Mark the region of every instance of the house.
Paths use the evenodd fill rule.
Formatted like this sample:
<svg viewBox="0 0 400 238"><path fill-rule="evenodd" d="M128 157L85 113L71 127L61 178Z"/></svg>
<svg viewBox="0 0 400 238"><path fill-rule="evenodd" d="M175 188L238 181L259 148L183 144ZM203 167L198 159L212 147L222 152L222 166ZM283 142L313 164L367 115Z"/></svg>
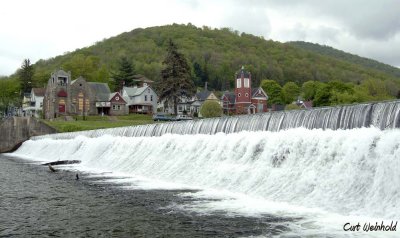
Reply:
<svg viewBox="0 0 400 238"><path fill-rule="evenodd" d="M230 115L235 114L235 93L233 92L226 91L221 97L221 101L223 112L226 115Z"/></svg>
<svg viewBox="0 0 400 238"><path fill-rule="evenodd" d="M115 92L110 94L109 99L110 106L109 115L124 115L128 114L128 110L127 103L119 92Z"/></svg>
<svg viewBox="0 0 400 238"><path fill-rule="evenodd" d="M43 101L45 92L45 88L32 88L30 95L31 97L30 99L30 103L32 110L33 115L38 118L43 110Z"/></svg>
<svg viewBox="0 0 400 238"><path fill-rule="evenodd" d="M108 84L104 83L94 82L88 82L88 86L89 86L91 91L94 95L95 105L94 105L97 111L97 114L102 115L111 115L110 111L111 107L110 98L111 92L109 87Z"/></svg>
<svg viewBox="0 0 400 238"><path fill-rule="evenodd" d="M243 66L236 75L235 84L235 89L234 93L230 92L225 92L221 99L221 103L224 110L227 114L231 113L240 114L250 114L264 112L268 112L267 105L268 96L265 92L261 87L253 88L251 86L251 73L246 71Z"/></svg>
<svg viewBox="0 0 400 238"><path fill-rule="evenodd" d="M190 109L191 115L193 115L197 114L199 116L197 117L202 117L201 112L200 114L200 109L203 104L206 100L213 100L219 102L218 98L217 98L213 92L207 90L207 82L203 91L196 93L191 103Z"/></svg>
<svg viewBox="0 0 400 238"><path fill-rule="evenodd" d="M157 112L157 105L158 97L155 91L154 91L150 86L146 85L142 87L123 87L122 92L122 96L127 104L130 113L134 113L153 114Z"/></svg>
<svg viewBox="0 0 400 238"><path fill-rule="evenodd" d="M25 93L23 94L22 105L22 115L29 116L33 115L32 114L33 107L31 105L31 93Z"/></svg>
<svg viewBox="0 0 400 238"><path fill-rule="evenodd" d="M313 102L311 101L304 101L300 99L300 97L296 100L298 101L294 101L293 104L295 104L301 108L304 109L309 109L313 107Z"/></svg>

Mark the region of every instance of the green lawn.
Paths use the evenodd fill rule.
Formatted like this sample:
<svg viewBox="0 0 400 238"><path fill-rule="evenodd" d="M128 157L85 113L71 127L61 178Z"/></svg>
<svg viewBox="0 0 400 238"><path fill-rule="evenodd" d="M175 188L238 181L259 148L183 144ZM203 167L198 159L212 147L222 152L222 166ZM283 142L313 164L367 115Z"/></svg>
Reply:
<svg viewBox="0 0 400 238"><path fill-rule="evenodd" d="M75 117L76 121L71 121L59 120L61 119L51 121L47 120L43 120L43 122L54 128L59 132L67 132L98 129L118 127L140 125L145 124L149 124L153 123L152 116L150 115L130 114L132 115L110 117L106 116L86 116L84 121L82 116Z"/></svg>

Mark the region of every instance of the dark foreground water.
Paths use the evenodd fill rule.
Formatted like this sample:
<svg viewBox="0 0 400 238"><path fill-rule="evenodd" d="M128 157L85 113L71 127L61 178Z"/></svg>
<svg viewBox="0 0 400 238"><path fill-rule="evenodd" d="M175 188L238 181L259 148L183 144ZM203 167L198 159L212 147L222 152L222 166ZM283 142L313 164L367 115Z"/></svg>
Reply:
<svg viewBox="0 0 400 238"><path fill-rule="evenodd" d="M184 204L194 202L189 198L176 195L183 191L159 190L126 190L115 184L100 184L95 181L101 178L89 178L84 174L80 174L80 179L75 181L75 172L61 170L55 173L50 172L47 167L0 155L0 237L207 237L223 237L274 236L289 231L287 224L294 221L265 215L260 218L238 216L234 217L221 213L216 213L207 215L175 209L170 204Z"/></svg>

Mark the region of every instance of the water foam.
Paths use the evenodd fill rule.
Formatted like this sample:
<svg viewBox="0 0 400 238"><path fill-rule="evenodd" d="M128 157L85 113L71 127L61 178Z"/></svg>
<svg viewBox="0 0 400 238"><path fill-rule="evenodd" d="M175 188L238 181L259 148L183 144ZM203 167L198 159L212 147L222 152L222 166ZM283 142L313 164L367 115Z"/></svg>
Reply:
<svg viewBox="0 0 400 238"><path fill-rule="evenodd" d="M36 160L47 161L70 159L79 159L83 162L77 168L119 173L167 182L208 189L214 189L243 194L255 199L263 199L274 202L283 202L296 206L314 208L349 216L368 216L389 219L399 218L400 210L400 129L382 131L375 128L367 128L348 130L310 130L299 128L278 132L242 132L234 134L198 135L175 135L169 134L159 137L117 137L108 135L96 138L89 138L81 136L68 140L43 139L25 142L14 155Z"/></svg>

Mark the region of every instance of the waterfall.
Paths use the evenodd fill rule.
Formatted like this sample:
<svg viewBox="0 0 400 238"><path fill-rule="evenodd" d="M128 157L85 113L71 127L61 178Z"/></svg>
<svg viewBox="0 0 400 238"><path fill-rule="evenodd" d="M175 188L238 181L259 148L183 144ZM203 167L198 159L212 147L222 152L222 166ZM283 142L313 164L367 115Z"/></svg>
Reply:
<svg viewBox="0 0 400 238"><path fill-rule="evenodd" d="M400 100L386 102L368 103L354 105L318 108L302 110L285 111L247 115L243 115L228 117L223 117L189 121L180 121L164 123L158 123L145 125L78 132L64 133L36 137L32 139L35 139L50 137L54 139L67 139L82 135L92 138L107 135L131 137L150 136L160 136L166 134L215 134L221 132L228 134L243 131L278 131L293 128L303 127L309 129L349 129L365 127L375 127L381 129L400 128Z"/></svg>
<svg viewBox="0 0 400 238"><path fill-rule="evenodd" d="M138 126L56 134L37 137L23 143L21 147L10 155L35 161L74 160L82 160L81 164L72 166L77 170L94 172L111 172L112 176L124 175L137 181L142 179L152 181L163 189L174 183L198 189L206 194L216 191L229 194L234 193L246 198L242 201L227 198L227 203L210 202L207 206L199 205L200 212L208 206L223 210L228 209L238 202L234 210L242 209L263 214L273 213L278 216L286 216L303 217L304 223L294 226L295 233L307 234L308 230L313 230L312 237L326 236L326 233L318 233L320 229L341 235L343 224L348 221L361 222L366 221L374 223L381 220L399 220L400 204L400 101L385 102L321 108L316 109L278 112L178 122L160 123ZM367 233L380 235L383 233Z"/></svg>
<svg viewBox="0 0 400 238"><path fill-rule="evenodd" d="M72 139L55 139L48 138L27 141L13 155L34 160L47 161L70 159L79 159L83 162L76 168L83 170L90 169L143 177L160 181L189 185L207 189L226 190L269 201L282 202L298 206L321 209L339 214L353 216L368 216L389 219L399 218L400 210L400 129L380 130L376 128L363 128L348 130L330 130L297 128L276 132L261 131L257 132L244 131L230 134L218 133L214 135L184 135L168 134L158 137L126 137L106 135L94 138L79 136ZM219 124L210 119L208 129L217 130ZM341 114L346 111L339 108ZM364 121L358 120L360 126ZM225 127L230 127L226 122Z"/></svg>

